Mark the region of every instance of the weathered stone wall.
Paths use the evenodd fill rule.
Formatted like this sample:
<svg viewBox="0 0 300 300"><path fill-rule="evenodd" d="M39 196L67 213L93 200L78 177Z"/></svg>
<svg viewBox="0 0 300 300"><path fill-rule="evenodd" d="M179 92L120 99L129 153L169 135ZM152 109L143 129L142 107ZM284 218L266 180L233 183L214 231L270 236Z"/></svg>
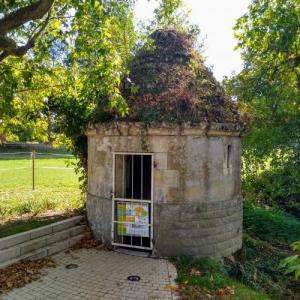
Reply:
<svg viewBox="0 0 300 300"><path fill-rule="evenodd" d="M88 218L96 237L109 244L111 240L112 207L111 194L113 190L112 182L113 170L113 152L147 152L154 153L154 247L157 254L162 256L181 255L206 256L220 257L230 255L241 247L242 225L242 206L240 186L240 139L238 129L230 124L212 124L209 129L206 124L199 124L195 127L162 125L146 128L138 123L114 123L105 125L99 125L88 129L88 195L87 208ZM228 144L230 148L230 154L228 158Z"/></svg>

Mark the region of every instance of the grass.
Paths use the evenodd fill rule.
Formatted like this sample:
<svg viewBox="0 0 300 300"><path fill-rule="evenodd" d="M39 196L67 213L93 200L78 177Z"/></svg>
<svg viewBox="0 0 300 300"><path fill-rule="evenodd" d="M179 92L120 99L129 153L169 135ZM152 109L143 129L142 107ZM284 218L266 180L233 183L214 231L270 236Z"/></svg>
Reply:
<svg viewBox="0 0 300 300"><path fill-rule="evenodd" d="M26 220L10 221L6 222L4 225L0 226L0 238L7 237L7 236L19 233L38 228L42 226L48 225L58 221L62 220L67 217L67 215L63 215L61 216L57 216L49 218L42 218L40 217Z"/></svg>
<svg viewBox="0 0 300 300"><path fill-rule="evenodd" d="M251 288L235 280L228 280L230 281L228 283L232 286L234 290L234 294L225 296L224 299L229 300L269 300L273 299L271 298L266 294L262 292L254 290Z"/></svg>
<svg viewBox="0 0 300 300"><path fill-rule="evenodd" d="M32 162L30 153L12 155L2 152L0 155L0 221L4 222L9 219L29 215L35 216L47 211L59 211L62 213L70 212L83 206L84 202L79 186L78 179L78 175L76 174L72 165L75 161L74 157L64 154L52 153L46 152L36 155L35 166L35 191L32 190Z"/></svg>
<svg viewBox="0 0 300 300"><path fill-rule="evenodd" d="M257 291L229 276L229 270L226 265L209 258L201 258L181 257L174 261L177 267L178 273L177 283L179 284L179 292L183 300L214 299L243 300L251 299L252 300L266 300L271 299L267 294L261 291Z"/></svg>

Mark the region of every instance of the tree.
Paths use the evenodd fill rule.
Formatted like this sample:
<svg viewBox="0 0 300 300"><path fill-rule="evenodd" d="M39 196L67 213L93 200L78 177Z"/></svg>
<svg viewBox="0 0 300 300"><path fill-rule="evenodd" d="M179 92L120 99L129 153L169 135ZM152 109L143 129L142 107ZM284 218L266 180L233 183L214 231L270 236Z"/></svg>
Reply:
<svg viewBox="0 0 300 300"><path fill-rule="evenodd" d="M14 140L22 139L43 141L47 140L48 131L47 120L41 110L48 95L59 88L61 80L61 76L66 68L66 54L68 50L68 27L73 16L72 11L77 5L77 1L60 0L52 1L41 1L20 0L1 2L0 7L2 14L0 36L15 45L13 48L5 48L4 43L0 43L0 92L0 131L2 135Z"/></svg>
<svg viewBox="0 0 300 300"><path fill-rule="evenodd" d="M25 137L23 132L32 133L31 139L37 139L41 141L47 139L48 129L45 125L49 118L55 122L55 117L46 115L48 98L61 97L62 85L68 90L72 86L71 93L75 90L74 82L79 83L79 78L74 76L81 76L82 83L78 85L85 88L85 93L90 93L91 101L97 101L92 93L100 89L104 90L114 86L115 80L119 80L120 74L117 65L120 61L118 54L122 55L126 52L130 53L132 45L131 34L133 27L133 23L129 24L128 20L133 18L133 1L89 1L85 2L79 1L62 1L56 0L51 9L51 16L46 29L36 40L35 46L21 57L9 55L0 64L0 128L2 133L15 139ZM107 68L113 68L111 77L101 83L93 82L92 87L88 84L101 76L108 75L107 70L99 70L101 63L106 63ZM17 30L17 39L24 40L29 34L31 23ZM6 11L18 11L17 6L28 4L27 0L13 2L13 6L5 7ZM116 89L111 103L117 104L120 98ZM106 55L115 48L115 53L110 57ZM34 122L36 131L24 130L33 127ZM106 42L99 48L105 37ZM114 62L110 67L108 61ZM99 65L94 65L97 60Z"/></svg>
<svg viewBox="0 0 300 300"><path fill-rule="evenodd" d="M294 148L294 142L299 139L299 128L300 99L299 95L300 71L300 55L299 51L300 37L300 16L299 4L297 0L259 0L253 2L249 7L249 12L240 18L234 28L238 44L237 48L241 50L244 67L240 73L230 81L226 81L229 92L239 100L247 105L253 116L250 134L245 141L246 149L261 157L270 154L275 149L285 149ZM252 147L255 142L256 147Z"/></svg>
<svg viewBox="0 0 300 300"><path fill-rule="evenodd" d="M248 188L257 192L256 196L261 193L263 199L268 198L280 202L285 206L287 201L294 201L292 205L294 208L300 196L300 183L299 178L300 156L300 96L299 92L300 82L299 48L300 42L300 13L299 0L257 0L250 4L248 13L239 18L234 28L238 43L237 48L241 50L243 62L243 70L233 78L224 80L229 93L237 99L250 115L250 130L248 136L243 141L244 174L247 178L243 181ZM272 166L262 174L258 172L267 166Z"/></svg>
<svg viewBox="0 0 300 300"><path fill-rule="evenodd" d="M51 138L62 137L71 150L79 159L78 168L86 169L87 145L84 130L88 122L94 119L105 120L112 115L111 112L123 115L127 113L127 105L119 90L121 81L127 74L127 65L136 50L137 35L135 29L133 19L134 0L108 0L102 1L56 0L52 6L51 13L47 27L37 38L34 46L21 57L11 55L6 57L0 64L0 133L12 136L16 138L28 135L41 141L48 139L50 123L53 131ZM27 37L31 25L27 25L18 29L17 36L23 38ZM168 13L163 13L165 19L175 15L170 10L171 1L167 1L169 6L163 6L162 9L167 9ZM183 3L175 0L174 9L180 9L179 3ZM20 1L15 5L26 4L27 0ZM28 130L34 126L38 127L33 131ZM171 24L169 20L166 24Z"/></svg>
<svg viewBox="0 0 300 300"><path fill-rule="evenodd" d="M56 124L56 131L65 135L70 142L71 151L79 158L79 166L85 173L87 162L87 141L84 131L88 122L95 118L99 121L104 121L109 114L107 112L115 111L120 114L125 114L127 109L126 103L119 90L121 81L127 71L126 65L133 53L133 47L135 43L135 34L133 20L133 0L123 1L108 1L103 5L96 1L94 3L87 1L78 5L75 16L70 25L70 32L76 32L70 36L70 45L68 49L67 58L68 65L61 79L61 83L64 88L59 91L49 95L46 110L47 116L54 116ZM83 175L82 179L87 178Z"/></svg>
<svg viewBox="0 0 300 300"><path fill-rule="evenodd" d="M33 47L37 39L41 34L46 27L48 25L51 13L51 9L54 2L54 0L40 0L28 5L11 11L11 6L8 6L6 2L0 5L0 7L5 16L0 19L0 61L1 61L10 55L20 56L24 55L27 51ZM24 45L18 46L16 41L10 36L14 34L14 31L18 30L22 26L30 27L28 30L29 32L31 27L33 28L27 40ZM40 20L46 15L45 20ZM38 20L41 22L33 22ZM25 3L29 3L27 0ZM29 21L31 24L28 25ZM9 12L6 14L7 10Z"/></svg>
<svg viewBox="0 0 300 300"><path fill-rule="evenodd" d="M184 1L182 0L160 0L159 3L158 7L154 10L154 14L157 25L157 27L175 27L181 26L186 22L187 22L186 14L188 13L187 9L185 8Z"/></svg>

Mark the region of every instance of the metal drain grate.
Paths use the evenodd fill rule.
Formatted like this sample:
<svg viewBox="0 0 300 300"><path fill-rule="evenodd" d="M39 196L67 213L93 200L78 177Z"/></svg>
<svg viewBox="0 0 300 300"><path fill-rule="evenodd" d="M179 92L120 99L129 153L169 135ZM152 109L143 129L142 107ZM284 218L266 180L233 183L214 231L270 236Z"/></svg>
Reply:
<svg viewBox="0 0 300 300"><path fill-rule="evenodd" d="M77 264L69 264L64 267L67 269L75 269L79 267Z"/></svg>
<svg viewBox="0 0 300 300"><path fill-rule="evenodd" d="M127 279L127 280L137 282L141 280L140 276L136 275L130 275L132 276L128 276Z"/></svg>

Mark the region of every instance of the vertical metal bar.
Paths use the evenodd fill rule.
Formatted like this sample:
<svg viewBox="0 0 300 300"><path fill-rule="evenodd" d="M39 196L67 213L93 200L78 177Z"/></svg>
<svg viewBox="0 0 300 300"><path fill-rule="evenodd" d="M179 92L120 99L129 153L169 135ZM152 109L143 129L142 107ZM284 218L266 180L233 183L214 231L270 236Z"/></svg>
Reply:
<svg viewBox="0 0 300 300"><path fill-rule="evenodd" d="M125 228L124 233L123 231L121 235L122 237L122 242L120 243L124 244L124 234L126 231L126 226L128 226L124 223L126 212L126 202L121 202L123 207L124 206L125 206L125 210L123 208L122 211L122 216L121 220L123 220L120 222L124 222L122 224L122 229L124 225ZM124 216L124 211L125 211L125 215ZM118 222L117 224L119 224Z"/></svg>
<svg viewBox="0 0 300 300"><path fill-rule="evenodd" d="M143 161L144 155L141 155L141 200L143 200ZM140 245L142 248L143 244L143 240L141 235L140 239L141 238Z"/></svg>
<svg viewBox="0 0 300 300"><path fill-rule="evenodd" d="M144 155L141 155L141 200L143 200L143 161Z"/></svg>
<svg viewBox="0 0 300 300"><path fill-rule="evenodd" d="M115 242L115 221L114 223L115 219L115 196L114 192L115 186L115 171L116 173L115 166L115 159L116 155L117 154L113 153L113 174L112 193L112 223L111 238L112 242Z"/></svg>
<svg viewBox="0 0 300 300"><path fill-rule="evenodd" d="M134 166L134 155L131 155L132 159L132 177L131 190L132 194L131 195L131 199L133 199L133 187L134 173L134 168L133 170Z"/></svg>
<svg viewBox="0 0 300 300"><path fill-rule="evenodd" d="M150 244L151 250L153 247L153 202L154 190L153 186L154 182L154 165L153 154L151 154L151 201L150 205L151 217L151 225L150 229L151 229L150 240Z"/></svg>
<svg viewBox="0 0 300 300"><path fill-rule="evenodd" d="M122 180L122 198L125 198L125 156L123 153L122 158L123 163L122 161L123 166L121 167L123 167L122 172L123 173L122 177L123 175Z"/></svg>
<svg viewBox="0 0 300 300"><path fill-rule="evenodd" d="M112 202L112 222L111 237L112 243L116 242L116 238L115 238L116 236L117 228L115 228L115 224L116 224L114 221L115 206L115 202L113 200Z"/></svg>
<svg viewBox="0 0 300 300"><path fill-rule="evenodd" d="M33 150L32 153L32 189L35 190L35 150Z"/></svg>
<svg viewBox="0 0 300 300"><path fill-rule="evenodd" d="M126 227L127 225L123 222L126 221L126 202L122 202L123 209L122 210L122 228L125 228L125 230L123 230L121 237L122 242L120 243L124 244L124 236L126 232ZM124 191L123 192L124 198L126 198L126 188L127 188L125 164L125 154L123 154L123 187Z"/></svg>
<svg viewBox="0 0 300 300"><path fill-rule="evenodd" d="M131 197L132 196L131 198L133 199L134 192L133 191L134 183L133 185L134 177L134 155L131 155L132 159L132 193ZM131 242L130 243L131 247L133 246L132 243L132 226L133 224L128 225L131 226L131 234L130 238Z"/></svg>

